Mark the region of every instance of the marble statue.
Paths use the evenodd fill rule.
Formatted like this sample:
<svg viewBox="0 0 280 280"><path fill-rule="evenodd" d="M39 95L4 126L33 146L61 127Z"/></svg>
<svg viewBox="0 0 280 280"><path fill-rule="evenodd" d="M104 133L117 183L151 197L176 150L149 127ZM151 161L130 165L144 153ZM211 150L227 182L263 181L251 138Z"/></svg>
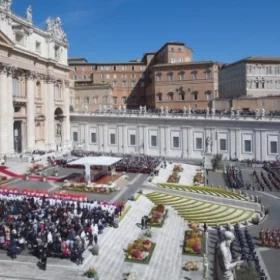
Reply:
<svg viewBox="0 0 280 280"><path fill-rule="evenodd" d="M12 0L0 0L0 6L4 7L6 10L10 11L11 10Z"/></svg>
<svg viewBox="0 0 280 280"><path fill-rule="evenodd" d="M191 115L192 111L191 106L189 104L188 111L188 115Z"/></svg>
<svg viewBox="0 0 280 280"><path fill-rule="evenodd" d="M240 110L238 108L236 112L236 117L239 118L240 116Z"/></svg>
<svg viewBox="0 0 280 280"><path fill-rule="evenodd" d="M231 118L234 118L235 114L233 107L231 109Z"/></svg>
<svg viewBox="0 0 280 280"><path fill-rule="evenodd" d="M211 153L212 143L212 139L208 136L206 139L206 151L207 153Z"/></svg>
<svg viewBox="0 0 280 280"><path fill-rule="evenodd" d="M164 107L162 106L160 107L161 113L162 116L164 113Z"/></svg>
<svg viewBox="0 0 280 280"><path fill-rule="evenodd" d="M33 6L29 5L26 11L26 19L30 22L32 22L32 7Z"/></svg>
<svg viewBox="0 0 280 280"><path fill-rule="evenodd" d="M265 117L265 109L263 107L261 110L261 116L264 117Z"/></svg>
<svg viewBox="0 0 280 280"><path fill-rule="evenodd" d="M215 258L217 259L215 260L216 266L216 280L233 280L235 279L234 274L234 270L235 268L243 263L243 261L237 261L233 262L231 253L230 248L231 244L234 240L235 238L233 233L229 231L225 231L224 234L224 240L218 245Z"/></svg>
<svg viewBox="0 0 280 280"><path fill-rule="evenodd" d="M53 19L49 17L46 21L47 26L47 30L50 34L51 32L52 37L57 40L65 43L69 42L67 40L67 37L65 33L62 28L62 22L60 18L60 17Z"/></svg>
<svg viewBox="0 0 280 280"><path fill-rule="evenodd" d="M146 104L143 108L144 115L145 114L147 113L147 109Z"/></svg>

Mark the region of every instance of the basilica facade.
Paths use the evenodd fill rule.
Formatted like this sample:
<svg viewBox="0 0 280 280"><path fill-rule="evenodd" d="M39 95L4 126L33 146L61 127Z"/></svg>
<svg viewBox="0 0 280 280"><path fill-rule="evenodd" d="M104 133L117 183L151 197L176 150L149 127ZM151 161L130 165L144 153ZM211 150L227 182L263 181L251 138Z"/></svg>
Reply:
<svg viewBox="0 0 280 280"><path fill-rule="evenodd" d="M45 30L38 28L33 23L31 5L27 8L25 17L20 17L14 14L11 9L12 1L4 0L0 2L0 137L0 156L31 151L38 149L51 150L63 149L70 146L69 87L69 71L67 58L68 44L66 36L63 30L60 18L47 18Z"/></svg>

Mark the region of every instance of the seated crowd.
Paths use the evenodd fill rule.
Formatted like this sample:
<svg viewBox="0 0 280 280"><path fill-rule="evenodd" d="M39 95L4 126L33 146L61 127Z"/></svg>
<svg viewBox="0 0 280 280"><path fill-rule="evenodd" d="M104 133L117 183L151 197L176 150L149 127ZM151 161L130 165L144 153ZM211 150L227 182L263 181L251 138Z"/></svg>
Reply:
<svg viewBox="0 0 280 280"><path fill-rule="evenodd" d="M149 174L154 171L156 167L160 164L160 158L156 157L149 156L143 155L131 156L133 155L123 155L123 159L120 162L116 163L116 171L119 172L123 172L142 173ZM101 156L102 154L100 153L88 151L73 150L71 153L72 156L80 157L93 156ZM112 153L103 153L103 155L114 156Z"/></svg>
<svg viewBox="0 0 280 280"><path fill-rule="evenodd" d="M97 246L98 235L102 233L105 227L112 226L117 227L118 223L118 218L121 213L123 206L118 206L106 203L93 201L91 202L80 202L42 197L42 198L23 195L5 194L0 194L0 217L1 221L0 228L0 248L7 250L9 257L14 258L23 251L28 251L41 259L41 254L46 254L46 257L50 256L57 257L68 258L77 263L82 263L82 254L87 247L93 245L93 240Z"/></svg>
<svg viewBox="0 0 280 280"><path fill-rule="evenodd" d="M226 180L227 180L230 187L236 189L238 189L244 187L244 183L242 175L241 170L235 167L229 166L226 169L225 174Z"/></svg>
<svg viewBox="0 0 280 280"><path fill-rule="evenodd" d="M125 172L140 173L149 174L154 171L154 170L160 163L160 159L155 157L140 155L142 156L124 156L122 160L116 164L116 171L121 172Z"/></svg>
<svg viewBox="0 0 280 280"><path fill-rule="evenodd" d="M262 229L259 234L260 242L261 240L261 245L264 246L274 248L280 248L280 229L271 229L273 230L266 229Z"/></svg>

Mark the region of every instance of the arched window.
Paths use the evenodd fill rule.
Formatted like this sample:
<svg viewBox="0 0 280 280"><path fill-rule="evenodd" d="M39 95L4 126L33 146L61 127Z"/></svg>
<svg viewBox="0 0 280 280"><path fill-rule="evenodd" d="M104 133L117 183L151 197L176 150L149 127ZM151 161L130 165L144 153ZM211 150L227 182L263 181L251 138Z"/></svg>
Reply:
<svg viewBox="0 0 280 280"><path fill-rule="evenodd" d="M167 75L168 81L173 81L173 72L169 72Z"/></svg>
<svg viewBox="0 0 280 280"><path fill-rule="evenodd" d="M185 100L185 92L183 88L184 87L181 87L177 89L176 90L177 94L178 93L180 99L183 101Z"/></svg>
<svg viewBox="0 0 280 280"><path fill-rule="evenodd" d="M193 71L191 72L192 78L192 80L196 80L197 78L197 71Z"/></svg>
<svg viewBox="0 0 280 280"><path fill-rule="evenodd" d="M157 81L161 81L162 74L160 73L162 72L158 72L157 74L156 72L155 79Z"/></svg>
<svg viewBox="0 0 280 280"><path fill-rule="evenodd" d="M255 83L255 88L258 89L259 87L259 82L258 78L256 78Z"/></svg>
<svg viewBox="0 0 280 280"><path fill-rule="evenodd" d="M162 93L157 93L157 99L158 101L162 101Z"/></svg>
<svg viewBox="0 0 280 280"><path fill-rule="evenodd" d="M168 94L167 94L170 101L173 101L174 99L174 93L172 92L168 92Z"/></svg>
<svg viewBox="0 0 280 280"><path fill-rule="evenodd" d="M198 100L198 91L194 91L192 92L193 100Z"/></svg>
<svg viewBox="0 0 280 280"><path fill-rule="evenodd" d="M205 96L207 101L208 99L208 101L212 99L212 93L209 89L208 91L205 91Z"/></svg>
<svg viewBox="0 0 280 280"><path fill-rule="evenodd" d="M179 74L179 79L180 81L185 80L185 73L186 72L183 71L179 72L178 76Z"/></svg>
<svg viewBox="0 0 280 280"><path fill-rule="evenodd" d="M206 80L210 80L212 78L212 74L211 70L207 70L206 72L205 70L205 78Z"/></svg>

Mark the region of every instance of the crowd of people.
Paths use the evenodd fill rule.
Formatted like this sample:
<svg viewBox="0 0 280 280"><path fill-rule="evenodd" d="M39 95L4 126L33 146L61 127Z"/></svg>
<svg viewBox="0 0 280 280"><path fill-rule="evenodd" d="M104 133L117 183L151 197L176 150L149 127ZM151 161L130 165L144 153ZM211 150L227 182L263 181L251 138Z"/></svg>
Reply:
<svg viewBox="0 0 280 280"><path fill-rule="evenodd" d="M128 156L124 156L122 160L116 164L116 171L119 172L125 172L140 173L149 174L153 172L160 163L160 159L156 157L142 155L140 156L132 156L126 155Z"/></svg>
<svg viewBox="0 0 280 280"><path fill-rule="evenodd" d="M98 237L107 226L118 227L118 218L121 213L123 206L94 201L88 202L81 202L41 197L32 197L21 194L6 194L0 193L0 248L6 250L8 255L14 259L19 254L24 251L30 253L39 258L38 266L42 269L46 269L47 259L50 256L70 259L78 264L82 263L84 250L89 246L98 246Z"/></svg>
<svg viewBox="0 0 280 280"><path fill-rule="evenodd" d="M274 248L280 248L280 229L273 229L271 230L262 228L259 234L259 236L262 246L264 246Z"/></svg>
<svg viewBox="0 0 280 280"><path fill-rule="evenodd" d="M209 108L203 109L199 109L186 107L183 109L171 109L166 106L161 108L148 108L144 106L139 108L130 109L126 108L115 109L108 107L109 108L98 109L93 113L107 113L120 114L124 113L129 114L156 114L160 115L165 114L178 114L176 115L192 114L206 116L214 111ZM215 109L215 115L229 117L233 115L238 115L244 117L258 117L264 115L271 117L280 117L280 111L264 111L262 108L254 110L242 109L221 110Z"/></svg>
<svg viewBox="0 0 280 280"><path fill-rule="evenodd" d="M225 170L225 176L229 186L232 188L237 189L242 188L244 187L244 183L241 171L239 168L232 166L227 166Z"/></svg>

